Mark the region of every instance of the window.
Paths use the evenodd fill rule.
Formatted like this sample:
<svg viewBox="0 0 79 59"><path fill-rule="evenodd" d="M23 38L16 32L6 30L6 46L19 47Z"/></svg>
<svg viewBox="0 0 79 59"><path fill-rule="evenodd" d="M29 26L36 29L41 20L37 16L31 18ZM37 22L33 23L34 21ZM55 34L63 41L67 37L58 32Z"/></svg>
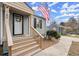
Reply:
<svg viewBox="0 0 79 59"><path fill-rule="evenodd" d="M36 18L34 18L34 28L36 28Z"/></svg>
<svg viewBox="0 0 79 59"><path fill-rule="evenodd" d="M40 20L39 23L40 28L42 29L42 20Z"/></svg>

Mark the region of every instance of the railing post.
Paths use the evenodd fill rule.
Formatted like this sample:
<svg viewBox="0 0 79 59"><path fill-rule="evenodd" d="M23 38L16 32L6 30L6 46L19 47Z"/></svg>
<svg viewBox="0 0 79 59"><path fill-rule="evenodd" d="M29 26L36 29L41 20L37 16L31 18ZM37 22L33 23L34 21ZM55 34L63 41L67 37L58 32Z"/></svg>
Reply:
<svg viewBox="0 0 79 59"><path fill-rule="evenodd" d="M40 46L42 50L44 49L43 46L43 39L45 38L40 38Z"/></svg>
<svg viewBox="0 0 79 59"><path fill-rule="evenodd" d="M30 22L29 20L30 24L29 22L30 26L29 24L30 28L30 35L33 36L33 32L31 26L33 26L33 15L30 15Z"/></svg>
<svg viewBox="0 0 79 59"><path fill-rule="evenodd" d="M8 55L11 56L12 54L12 46L9 46L8 49Z"/></svg>
<svg viewBox="0 0 79 59"><path fill-rule="evenodd" d="M10 15L9 17L9 7L5 5L4 4L5 10L5 26L7 39L8 49L9 55L11 55L11 47L13 44L11 33L9 23L10 20L9 19Z"/></svg>

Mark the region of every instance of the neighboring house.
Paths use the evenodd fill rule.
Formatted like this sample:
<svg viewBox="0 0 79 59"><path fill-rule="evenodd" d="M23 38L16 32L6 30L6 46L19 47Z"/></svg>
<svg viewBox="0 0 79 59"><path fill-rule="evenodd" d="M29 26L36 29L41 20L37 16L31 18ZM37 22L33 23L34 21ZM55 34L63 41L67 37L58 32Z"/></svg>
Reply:
<svg viewBox="0 0 79 59"><path fill-rule="evenodd" d="M19 56L19 55L23 55L24 56L24 55L33 55L34 54L41 50L41 48L42 46L41 46L41 43L38 42L41 42L40 39L44 39L44 36L40 34L44 34L45 33L45 27L47 27L45 26L46 24L45 24L45 21L43 17L39 17L39 16L34 16L34 11L26 4L22 2L18 2L16 3L16 2L2 2L2 3L0 3L0 27L1 29L0 29L0 45L2 45L3 44L3 52L6 53L8 52L8 55L18 55ZM39 23L40 25L36 25L37 21L39 21L40 23ZM38 30L37 27L41 27ZM36 22L36 23L33 23L33 22ZM38 35L38 37L35 36ZM38 37L40 37L39 39ZM37 38L38 38L38 41ZM35 20L36 19L36 20ZM39 19L39 20L38 19Z"/></svg>
<svg viewBox="0 0 79 59"><path fill-rule="evenodd" d="M59 25L55 22L52 22L50 26L48 26L48 30L55 30L60 33Z"/></svg>

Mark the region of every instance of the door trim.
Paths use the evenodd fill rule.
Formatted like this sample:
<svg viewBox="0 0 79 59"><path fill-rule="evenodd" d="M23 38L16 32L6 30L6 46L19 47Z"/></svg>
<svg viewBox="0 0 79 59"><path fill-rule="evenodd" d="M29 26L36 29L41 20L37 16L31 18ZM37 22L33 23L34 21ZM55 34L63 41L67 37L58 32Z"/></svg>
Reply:
<svg viewBox="0 0 79 59"><path fill-rule="evenodd" d="M23 15L18 14L14 13L13 14L13 33L14 37L16 35L23 35L24 33L24 23L23 25L24 21ZM15 29L14 31L15 27L14 22L14 17L15 15L19 15L22 16L22 33L20 34L15 34Z"/></svg>
<svg viewBox="0 0 79 59"><path fill-rule="evenodd" d="M4 32L3 25L3 8L1 3L0 10L0 14L1 12L0 18L1 16L0 20L1 24L0 23L1 31L0 29L1 34L0 43L1 46L3 43L3 39L2 41L3 37L3 30Z"/></svg>

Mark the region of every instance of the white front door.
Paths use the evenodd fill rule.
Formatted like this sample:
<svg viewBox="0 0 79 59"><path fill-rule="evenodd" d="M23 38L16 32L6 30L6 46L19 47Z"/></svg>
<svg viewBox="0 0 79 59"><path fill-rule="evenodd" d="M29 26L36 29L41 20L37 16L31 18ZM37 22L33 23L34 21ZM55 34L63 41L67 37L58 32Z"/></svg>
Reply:
<svg viewBox="0 0 79 59"><path fill-rule="evenodd" d="M23 34L23 19L21 15L14 14L14 34L17 35Z"/></svg>

